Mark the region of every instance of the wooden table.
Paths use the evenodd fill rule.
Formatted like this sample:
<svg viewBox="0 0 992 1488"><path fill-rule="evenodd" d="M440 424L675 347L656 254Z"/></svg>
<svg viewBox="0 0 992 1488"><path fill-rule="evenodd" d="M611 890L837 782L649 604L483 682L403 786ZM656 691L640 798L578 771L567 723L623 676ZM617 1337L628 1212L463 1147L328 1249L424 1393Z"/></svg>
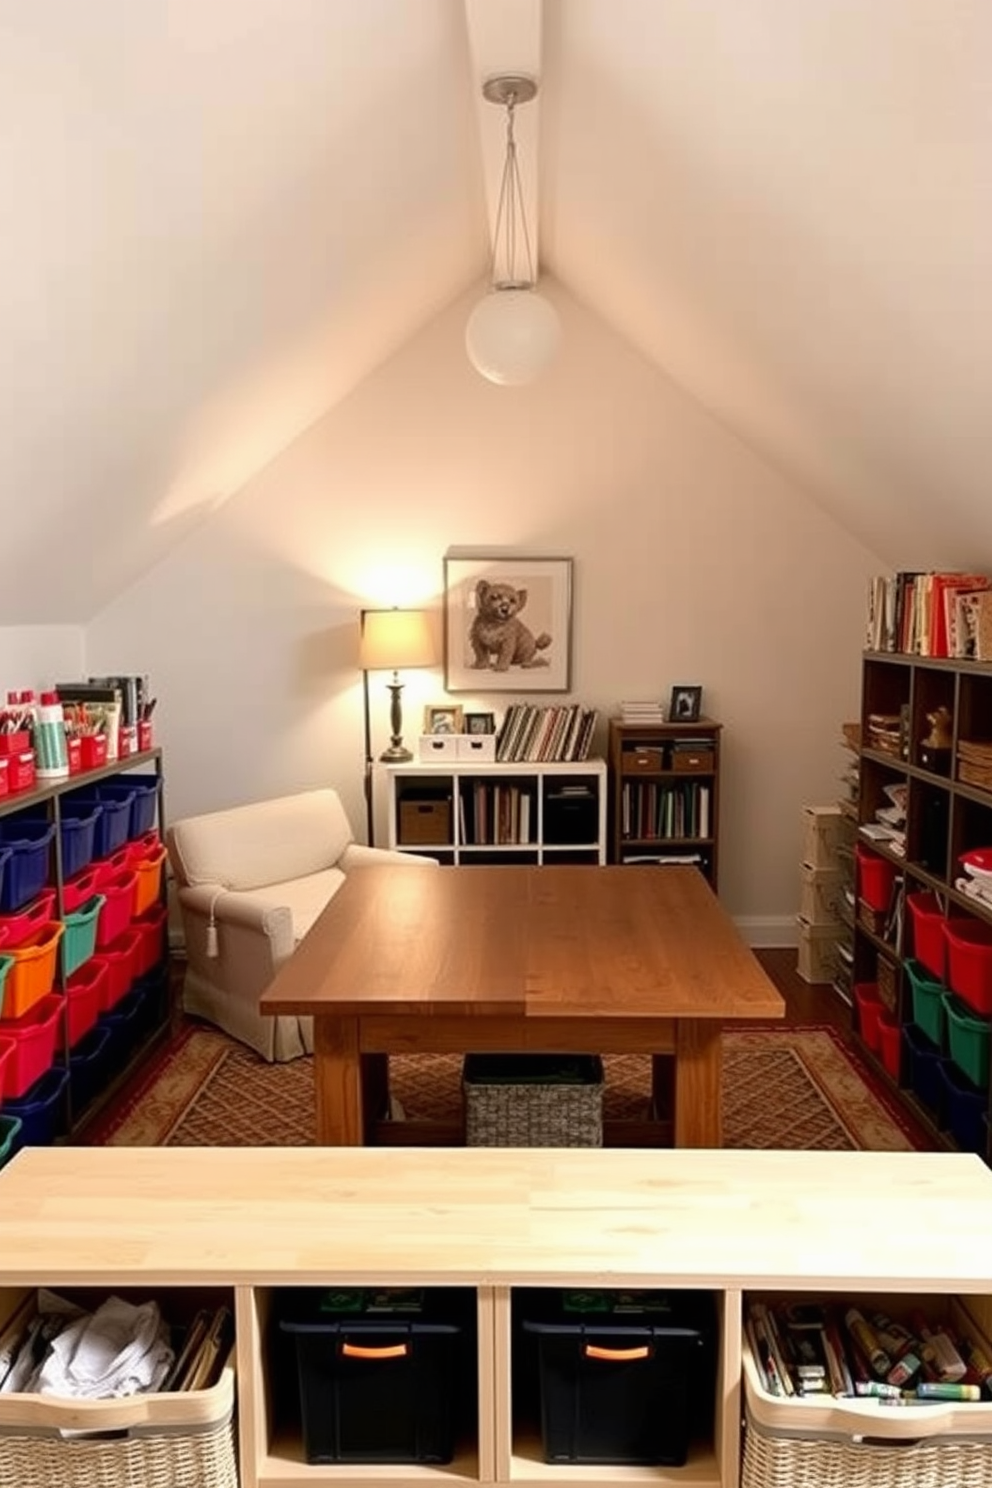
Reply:
<svg viewBox="0 0 992 1488"><path fill-rule="evenodd" d="M419 1123L374 1123L385 1098L386 1055L413 1052L489 1052L650 1053L654 1059L656 1093L660 1097L673 1070L672 1124L656 1123L654 1134L608 1132L605 1139L629 1146L645 1140L690 1147L721 1146L721 1030L728 1020L783 1017L784 1003L702 876L694 868L644 866L470 866L421 871L397 865L353 870L260 1000L262 1013L313 1015L318 1144L356 1146L372 1138L424 1141Z"/></svg>

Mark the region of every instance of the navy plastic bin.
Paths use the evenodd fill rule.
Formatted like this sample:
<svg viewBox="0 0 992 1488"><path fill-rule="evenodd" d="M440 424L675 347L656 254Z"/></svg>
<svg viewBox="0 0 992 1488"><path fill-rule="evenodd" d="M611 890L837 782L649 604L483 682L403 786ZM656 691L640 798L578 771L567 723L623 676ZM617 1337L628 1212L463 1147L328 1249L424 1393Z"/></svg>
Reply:
<svg viewBox="0 0 992 1488"><path fill-rule="evenodd" d="M63 880L83 871L94 858L97 825L102 812L102 805L83 806L77 803L60 803L60 834Z"/></svg>
<svg viewBox="0 0 992 1488"><path fill-rule="evenodd" d="M939 1048L914 1024L906 1024L902 1029L908 1080L916 1097L938 1123L942 1122L945 1086L939 1071L941 1056Z"/></svg>
<svg viewBox="0 0 992 1488"><path fill-rule="evenodd" d="M9 847L4 846L0 846L0 902L2 902L2 889L6 866L11 854Z"/></svg>
<svg viewBox="0 0 992 1488"><path fill-rule="evenodd" d="M116 1064L126 1063L143 1042L143 1019L146 1015L146 989L139 984L135 984L126 996L117 1003L112 1012L102 1015L97 1025L111 1030L111 1044L112 1058Z"/></svg>
<svg viewBox="0 0 992 1488"><path fill-rule="evenodd" d="M71 1053L69 1065L70 1097L74 1122L103 1089L113 1069L111 1054L112 1029L98 1024L79 1042Z"/></svg>
<svg viewBox="0 0 992 1488"><path fill-rule="evenodd" d="M55 833L55 825L44 821L27 819L19 816L0 819L0 845L10 850L0 885L0 913L14 913L36 896L49 880L51 848Z"/></svg>
<svg viewBox="0 0 992 1488"><path fill-rule="evenodd" d="M163 1026L167 1019L169 1008L169 988L168 969L161 968L138 979L133 985L132 994L140 992L139 1007L135 1029L136 1042L141 1045Z"/></svg>
<svg viewBox="0 0 992 1488"><path fill-rule="evenodd" d="M153 775L129 775L121 779L102 782L94 789L98 801L115 803L128 797L130 812L127 835L132 841L155 828L158 785L158 777Z"/></svg>
<svg viewBox="0 0 992 1488"><path fill-rule="evenodd" d="M108 857L128 840L131 805L131 793L117 798L101 798L94 787L84 796L73 796L67 799L71 810L91 810L95 807L101 807L95 826L93 854L96 858Z"/></svg>
<svg viewBox="0 0 992 1488"><path fill-rule="evenodd" d="M988 1101L987 1092L979 1089L964 1075L950 1059L942 1059L938 1065L939 1076L944 1086L944 1125L954 1139L956 1145L964 1151L985 1154L986 1131L983 1119L987 1111Z"/></svg>
<svg viewBox="0 0 992 1488"><path fill-rule="evenodd" d="M21 1098L4 1102L4 1113L21 1121L20 1143L24 1146L51 1146L65 1126L64 1098L69 1078L69 1070L64 1067L53 1067L40 1077Z"/></svg>

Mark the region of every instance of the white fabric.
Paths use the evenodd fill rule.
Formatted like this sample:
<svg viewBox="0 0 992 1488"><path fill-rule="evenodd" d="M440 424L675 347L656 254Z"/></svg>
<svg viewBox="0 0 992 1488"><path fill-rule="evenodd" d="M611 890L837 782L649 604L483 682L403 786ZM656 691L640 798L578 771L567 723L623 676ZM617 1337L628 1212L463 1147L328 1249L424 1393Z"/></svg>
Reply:
<svg viewBox="0 0 992 1488"><path fill-rule="evenodd" d="M137 1306L112 1296L93 1313L69 1322L51 1342L48 1353L29 1388L41 1394L98 1399L127 1396L157 1389L163 1382L174 1357L158 1305L152 1301Z"/></svg>
<svg viewBox="0 0 992 1488"><path fill-rule="evenodd" d="M315 874L335 864L354 837L336 790L321 789L189 818L173 825L170 849L173 868L182 884L195 885L210 883L234 890L250 890Z"/></svg>
<svg viewBox="0 0 992 1488"><path fill-rule="evenodd" d="M243 898L265 908L283 906L289 909L292 919L293 936L296 944L302 939L344 881L346 875L338 868L330 868L321 872L257 889L244 891Z"/></svg>

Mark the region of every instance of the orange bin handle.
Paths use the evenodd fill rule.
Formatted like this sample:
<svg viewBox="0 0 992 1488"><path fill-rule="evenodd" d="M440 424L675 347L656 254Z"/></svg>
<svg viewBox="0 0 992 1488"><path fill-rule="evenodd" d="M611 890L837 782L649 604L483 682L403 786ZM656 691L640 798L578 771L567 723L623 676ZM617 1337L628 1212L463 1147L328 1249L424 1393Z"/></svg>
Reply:
<svg viewBox="0 0 992 1488"><path fill-rule="evenodd" d="M380 1359L404 1357L408 1352L408 1344L404 1343L380 1346L364 1346L343 1342L341 1350L342 1354L347 1357L362 1359Z"/></svg>
<svg viewBox="0 0 992 1488"><path fill-rule="evenodd" d="M611 1348L590 1344L584 1344L585 1357L608 1361L628 1361L649 1358L650 1348L646 1345L624 1348Z"/></svg>

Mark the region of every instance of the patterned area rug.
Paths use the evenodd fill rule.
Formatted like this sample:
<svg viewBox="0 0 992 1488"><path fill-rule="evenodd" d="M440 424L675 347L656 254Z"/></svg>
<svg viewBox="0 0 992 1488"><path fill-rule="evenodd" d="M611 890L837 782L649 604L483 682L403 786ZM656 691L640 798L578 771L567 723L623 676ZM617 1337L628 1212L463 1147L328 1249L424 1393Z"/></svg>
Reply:
<svg viewBox="0 0 992 1488"><path fill-rule="evenodd" d="M92 1145L265 1146L313 1145L315 1134L312 1060L304 1057L286 1064L268 1064L252 1052L213 1029L188 1029L153 1069L132 1099L89 1137ZM724 1146L734 1148L913 1150L914 1145L894 1109L889 1109L865 1082L834 1032L825 1028L741 1032L724 1034ZM461 1118L460 1056L402 1055L390 1059L391 1091L409 1118L447 1120ZM645 1115L650 1081L650 1062L646 1056L605 1056L604 1120Z"/></svg>

